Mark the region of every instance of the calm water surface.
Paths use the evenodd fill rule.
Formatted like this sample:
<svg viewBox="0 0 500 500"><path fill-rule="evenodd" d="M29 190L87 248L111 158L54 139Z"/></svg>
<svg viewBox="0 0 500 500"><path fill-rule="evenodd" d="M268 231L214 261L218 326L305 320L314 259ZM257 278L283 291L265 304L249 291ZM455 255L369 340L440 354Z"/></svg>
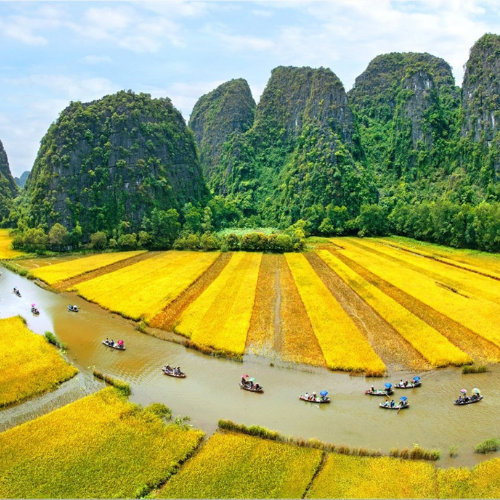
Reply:
<svg viewBox="0 0 500 500"><path fill-rule="evenodd" d="M387 454L392 447L411 447L416 443L425 448L439 448L443 454L439 466L472 465L497 454L480 456L473 453L473 446L489 438L500 436L500 367L492 366L489 373L462 375L461 370L452 368L421 374L423 384L422 388L395 392L395 398L404 395L409 398L410 408L400 412L382 410L377 406L385 398L365 396L364 392L372 383L379 388L388 380L394 382L416 375L409 372L395 372L387 379L367 379L302 365L271 365L268 359L248 355L243 363L209 357L171 342L164 341L136 331L133 323L99 308L72 294L57 294L44 290L33 283L3 268L0 280L0 318L21 314L27 320L29 329L41 334L48 330L53 332L68 345L67 358L82 372L58 390L15 407L0 411L0 431L43 414L102 387L102 383L92 378L93 368L131 383L132 391L131 401L145 405L159 401L170 407L175 415L190 416L192 424L210 433L216 429L218 419L222 418L249 425L258 424L294 437L315 438L334 443L378 449ZM452 405L462 387L469 391L474 387L480 388L485 397L481 403L462 407ZM298 401L300 393L327 389L332 397L331 405L319 405ZM265 394L255 394L240 390L238 384L242 374L253 376L264 386ZM187 373L187 379L176 379L162 374L161 367L167 362L180 367ZM106 337L124 340L128 350L122 352L105 347L101 342ZM459 446L459 457L451 459L447 456L450 446ZM68 303L77 304L81 310L78 314L67 311ZM38 317L31 315L30 308L34 302L41 312ZM11 291L16 285L23 296L19 299Z"/></svg>

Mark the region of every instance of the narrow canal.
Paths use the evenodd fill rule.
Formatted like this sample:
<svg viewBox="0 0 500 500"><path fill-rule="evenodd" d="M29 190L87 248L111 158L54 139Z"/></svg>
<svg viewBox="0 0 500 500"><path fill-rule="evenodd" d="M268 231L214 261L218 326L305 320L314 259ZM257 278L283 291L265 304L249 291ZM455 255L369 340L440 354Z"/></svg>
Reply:
<svg viewBox="0 0 500 500"><path fill-rule="evenodd" d="M364 391L372 384L380 388L387 380L393 383L416 375L408 372L395 372L387 379L368 379L302 365L271 365L268 359L248 355L243 363L209 357L171 342L167 342L135 330L134 324L72 294L55 294L3 268L0 280L0 318L21 315L26 319L30 329L39 334L52 330L68 347L66 356L81 372L75 379L66 383L58 390L15 407L0 411L0 430L42 414L101 387L101 383L92 378L93 368L128 382L132 388L131 401L145 405L155 402L162 402L171 408L175 416L190 416L192 424L210 433L216 429L218 419L222 418L249 425L258 424L294 437L315 438L332 443L380 450L386 455L391 448L412 448L415 443L425 448L441 449L442 458L438 464L444 467L466 465L470 466L494 455L476 455L473 451L475 445L489 438L500 436L499 412L500 408L500 367L494 366L485 374L462 375L460 369L451 368L420 374L424 385L420 388L395 392L393 397L408 396L410 408L400 412L381 410L378 406L384 398L365 396ZM478 404L458 408L452 404L463 387L469 391L477 386L486 397ZM300 393L328 390L333 402L329 406L298 401ZM242 374L253 375L264 388L264 394L255 394L240 390L238 384ZM187 379L176 379L162 374L161 367L167 363L181 368L187 375ZM107 337L124 340L127 350L122 352L110 349L100 342ZM458 446L458 458L448 457L450 446ZM73 313L66 310L69 303L78 305L81 312ZM29 310L33 302L42 313L34 317ZM15 296L12 292L14 285L20 289L22 298Z"/></svg>

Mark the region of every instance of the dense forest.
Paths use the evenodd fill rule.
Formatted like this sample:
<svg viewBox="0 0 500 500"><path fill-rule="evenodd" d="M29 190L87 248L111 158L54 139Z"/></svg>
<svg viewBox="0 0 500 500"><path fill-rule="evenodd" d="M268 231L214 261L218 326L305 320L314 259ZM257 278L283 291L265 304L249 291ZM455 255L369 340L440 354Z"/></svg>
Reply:
<svg viewBox="0 0 500 500"><path fill-rule="evenodd" d="M257 106L245 79L233 79L200 98L194 107L188 127L169 99L152 99L149 95L123 91L87 104L72 101L44 136L35 164L20 195L9 170L6 154L0 144L0 219L3 225L17 228L15 246L33 250L74 248L86 243L96 247L215 248L279 251L303 248L303 235L375 235L395 233L448 245L500 251L500 36L487 33L471 49L461 89L456 85L448 62L427 53L391 53L375 57L348 92L330 68L275 67ZM262 228L276 228L269 234L252 232L238 236L236 231L228 235L227 228Z"/></svg>

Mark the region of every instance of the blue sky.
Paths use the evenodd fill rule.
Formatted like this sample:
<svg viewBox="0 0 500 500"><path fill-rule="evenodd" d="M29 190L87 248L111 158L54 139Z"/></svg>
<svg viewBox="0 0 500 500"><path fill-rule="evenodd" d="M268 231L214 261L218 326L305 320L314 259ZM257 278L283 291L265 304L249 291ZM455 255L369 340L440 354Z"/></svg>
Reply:
<svg viewBox="0 0 500 500"><path fill-rule="evenodd" d="M500 34L500 0L447 0L207 1L169 0L160 2L138 1L0 1L0 137L8 155L12 173L17 176L31 169L41 140L49 126L72 100L90 101L122 89L149 93L155 97L170 97L187 121L195 101L224 81L242 77L250 83L254 97L258 100L273 68L280 65L330 67L349 90L370 61L378 54L404 51L427 52L443 58L452 66L457 84L461 85L464 65L472 44L486 32Z"/></svg>

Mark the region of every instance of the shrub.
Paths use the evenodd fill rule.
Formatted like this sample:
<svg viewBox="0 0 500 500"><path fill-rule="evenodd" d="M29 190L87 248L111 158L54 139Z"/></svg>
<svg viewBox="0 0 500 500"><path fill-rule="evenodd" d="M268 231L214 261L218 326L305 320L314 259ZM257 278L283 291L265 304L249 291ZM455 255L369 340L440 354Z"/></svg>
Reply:
<svg viewBox="0 0 500 500"><path fill-rule="evenodd" d="M464 374L477 373L482 373L487 372L487 367L482 365L477 366L475 365L464 365L462 369L462 373Z"/></svg>
<svg viewBox="0 0 500 500"><path fill-rule="evenodd" d="M103 249L106 247L107 243L107 237L106 233L102 231L97 232L90 235L90 245L88 245L92 248L99 249Z"/></svg>
<svg viewBox="0 0 500 500"><path fill-rule="evenodd" d="M476 453L480 453L484 454L494 452L499 450L500 448L500 440L497 438L492 438L476 445L475 450Z"/></svg>
<svg viewBox="0 0 500 500"><path fill-rule="evenodd" d="M66 345L61 341L60 341L54 333L47 331L43 334L48 342L56 346L61 349L65 349Z"/></svg>

